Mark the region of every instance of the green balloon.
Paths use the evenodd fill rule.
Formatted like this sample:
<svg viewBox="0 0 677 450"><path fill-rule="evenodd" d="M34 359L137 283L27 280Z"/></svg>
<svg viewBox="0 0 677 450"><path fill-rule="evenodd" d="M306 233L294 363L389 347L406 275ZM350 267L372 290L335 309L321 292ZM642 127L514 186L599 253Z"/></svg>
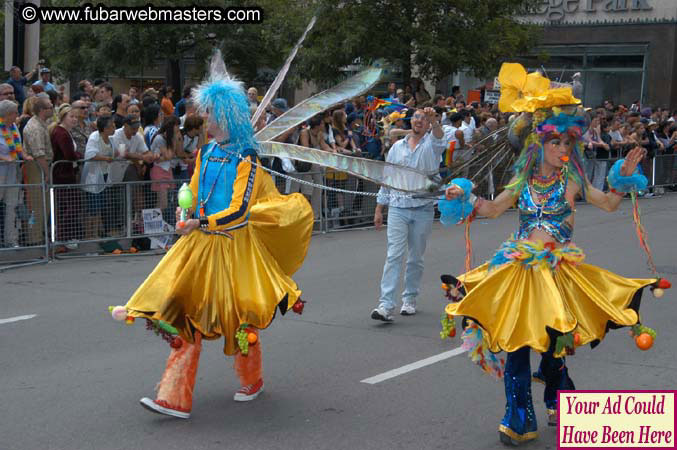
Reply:
<svg viewBox="0 0 677 450"><path fill-rule="evenodd" d="M180 207L186 209L191 208L193 203L193 196L192 192L188 186L185 182L178 192L178 202Z"/></svg>

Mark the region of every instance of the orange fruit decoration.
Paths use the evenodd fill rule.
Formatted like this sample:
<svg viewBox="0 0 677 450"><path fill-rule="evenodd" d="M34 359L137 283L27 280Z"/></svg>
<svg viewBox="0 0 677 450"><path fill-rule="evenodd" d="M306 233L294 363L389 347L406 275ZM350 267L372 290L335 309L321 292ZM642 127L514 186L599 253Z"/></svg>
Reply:
<svg viewBox="0 0 677 450"><path fill-rule="evenodd" d="M575 346L579 346L581 342L581 337L579 333L574 333L574 337L573 335L574 340L574 344Z"/></svg>
<svg viewBox="0 0 677 450"><path fill-rule="evenodd" d="M249 334L248 332L247 339L248 343L252 345L256 343L258 340L258 336L255 334L257 333L250 332Z"/></svg>
<svg viewBox="0 0 677 450"><path fill-rule="evenodd" d="M184 228L185 224L185 222L184 221L181 221L177 222L177 227L181 229Z"/></svg>
<svg viewBox="0 0 677 450"><path fill-rule="evenodd" d="M651 348L653 344L653 338L647 333L641 333L641 334L635 337L635 342L638 348L645 351Z"/></svg>

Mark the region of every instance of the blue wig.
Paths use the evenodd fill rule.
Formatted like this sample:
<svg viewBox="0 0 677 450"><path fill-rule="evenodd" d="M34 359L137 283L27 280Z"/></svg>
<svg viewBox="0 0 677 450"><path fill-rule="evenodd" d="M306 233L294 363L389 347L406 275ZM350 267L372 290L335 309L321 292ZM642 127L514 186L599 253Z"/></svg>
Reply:
<svg viewBox="0 0 677 450"><path fill-rule="evenodd" d="M242 82L230 76L226 70L220 51L217 50L212 58L208 79L199 85L193 93L193 98L200 112L207 112L214 122L223 130L228 132L230 143L238 147L240 151L251 149L257 150L258 146L254 138L254 131L250 122L249 105Z"/></svg>

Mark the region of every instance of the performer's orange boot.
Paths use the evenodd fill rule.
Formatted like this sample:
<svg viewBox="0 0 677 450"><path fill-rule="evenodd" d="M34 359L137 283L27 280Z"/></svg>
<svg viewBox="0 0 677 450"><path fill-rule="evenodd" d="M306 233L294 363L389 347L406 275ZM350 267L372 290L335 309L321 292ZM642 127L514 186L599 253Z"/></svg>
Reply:
<svg viewBox="0 0 677 450"><path fill-rule="evenodd" d="M262 376L262 355L260 339L255 344L249 346L249 350L246 356L238 352L235 357L235 369L241 383L242 387L234 394L234 401L244 402L253 400L263 392L264 386Z"/></svg>
<svg viewBox="0 0 677 450"><path fill-rule="evenodd" d="M193 392L201 349L201 341L202 337L199 332L194 332L194 338L195 342L191 344L178 337L181 341L180 347L172 349L162 378L156 387L157 395L155 400L145 397L140 400L142 406L154 412L185 419L189 418L192 407Z"/></svg>

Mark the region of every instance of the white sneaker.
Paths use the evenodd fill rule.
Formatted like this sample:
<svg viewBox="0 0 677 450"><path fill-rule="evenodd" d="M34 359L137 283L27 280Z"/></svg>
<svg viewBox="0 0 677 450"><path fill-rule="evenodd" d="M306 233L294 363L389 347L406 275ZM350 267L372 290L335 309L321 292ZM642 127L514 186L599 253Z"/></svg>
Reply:
<svg viewBox="0 0 677 450"><path fill-rule="evenodd" d="M149 398L145 397L139 400L142 406L152 412L158 413L183 419L187 419L191 417L189 412L184 412L162 406Z"/></svg>
<svg viewBox="0 0 677 450"><path fill-rule="evenodd" d="M375 320L380 320L386 322L393 322L394 320L393 316L381 306L379 306L373 310L371 314L371 318Z"/></svg>
<svg viewBox="0 0 677 450"><path fill-rule="evenodd" d="M406 316L415 315L416 313L416 308L415 306L410 304L404 303L401 308L400 313L401 315Z"/></svg>

